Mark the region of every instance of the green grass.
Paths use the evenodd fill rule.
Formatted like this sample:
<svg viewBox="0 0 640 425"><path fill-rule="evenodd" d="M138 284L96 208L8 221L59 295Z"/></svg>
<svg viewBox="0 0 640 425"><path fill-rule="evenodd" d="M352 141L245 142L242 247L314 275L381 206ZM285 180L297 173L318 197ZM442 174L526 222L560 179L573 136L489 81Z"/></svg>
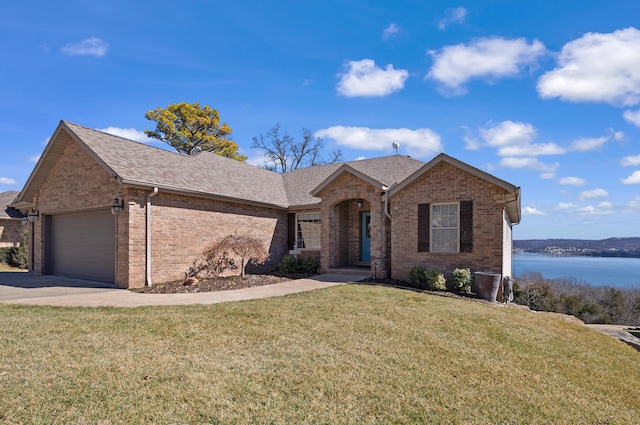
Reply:
<svg viewBox="0 0 640 425"><path fill-rule="evenodd" d="M297 424L637 424L640 417L640 373L638 353L621 342L587 327L548 316L509 308L495 308L480 303L382 287L348 285L279 298L207 306L87 309L0 305L0 424L132 423Z"/></svg>

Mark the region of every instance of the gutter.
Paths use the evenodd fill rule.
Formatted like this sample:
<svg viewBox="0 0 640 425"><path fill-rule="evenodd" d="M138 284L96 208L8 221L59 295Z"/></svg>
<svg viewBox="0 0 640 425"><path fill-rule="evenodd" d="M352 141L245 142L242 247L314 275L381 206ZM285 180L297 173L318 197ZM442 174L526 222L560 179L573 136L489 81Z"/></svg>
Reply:
<svg viewBox="0 0 640 425"><path fill-rule="evenodd" d="M145 286L152 287L151 274L151 198L158 194L158 187L154 187L152 192L149 193L146 198L146 242L145 246L146 262L146 277Z"/></svg>

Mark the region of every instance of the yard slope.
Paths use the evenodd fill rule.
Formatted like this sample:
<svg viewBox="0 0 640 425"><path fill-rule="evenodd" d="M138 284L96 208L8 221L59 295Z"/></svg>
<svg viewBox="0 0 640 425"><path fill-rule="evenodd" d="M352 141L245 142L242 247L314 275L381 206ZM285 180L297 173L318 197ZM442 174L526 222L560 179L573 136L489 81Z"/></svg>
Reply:
<svg viewBox="0 0 640 425"><path fill-rule="evenodd" d="M0 338L0 423L263 423L418 424L424 423L471 424L635 424L640 419L640 374L638 353L623 343L579 324L536 313L384 287L349 285L284 297L207 306L138 308L134 309L0 306L1 327Z"/></svg>

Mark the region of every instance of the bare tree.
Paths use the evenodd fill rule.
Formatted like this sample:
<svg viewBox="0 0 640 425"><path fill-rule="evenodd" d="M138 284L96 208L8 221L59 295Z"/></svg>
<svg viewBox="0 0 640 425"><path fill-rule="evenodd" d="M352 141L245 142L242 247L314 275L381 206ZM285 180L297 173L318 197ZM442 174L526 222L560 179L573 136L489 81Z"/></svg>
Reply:
<svg viewBox="0 0 640 425"><path fill-rule="evenodd" d="M263 135L262 132L260 135L253 138L252 148L261 150L265 156L265 160L264 167L270 170L283 173L304 167L329 164L339 162L343 160L342 152L339 150L335 150L330 154L328 158L323 157L323 150L324 144L322 139L314 136L312 132L308 129L303 129L301 133L302 140L298 142L287 132L282 130L280 124L276 124Z"/></svg>

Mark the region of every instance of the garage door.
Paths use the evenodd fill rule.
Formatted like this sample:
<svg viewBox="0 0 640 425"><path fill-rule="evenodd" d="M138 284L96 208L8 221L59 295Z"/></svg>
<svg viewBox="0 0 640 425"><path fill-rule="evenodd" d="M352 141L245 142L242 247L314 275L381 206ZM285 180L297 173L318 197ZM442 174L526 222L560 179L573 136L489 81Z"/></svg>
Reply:
<svg viewBox="0 0 640 425"><path fill-rule="evenodd" d="M58 275L109 282L115 282L115 220L110 210L58 215L52 216L52 240L53 274Z"/></svg>

